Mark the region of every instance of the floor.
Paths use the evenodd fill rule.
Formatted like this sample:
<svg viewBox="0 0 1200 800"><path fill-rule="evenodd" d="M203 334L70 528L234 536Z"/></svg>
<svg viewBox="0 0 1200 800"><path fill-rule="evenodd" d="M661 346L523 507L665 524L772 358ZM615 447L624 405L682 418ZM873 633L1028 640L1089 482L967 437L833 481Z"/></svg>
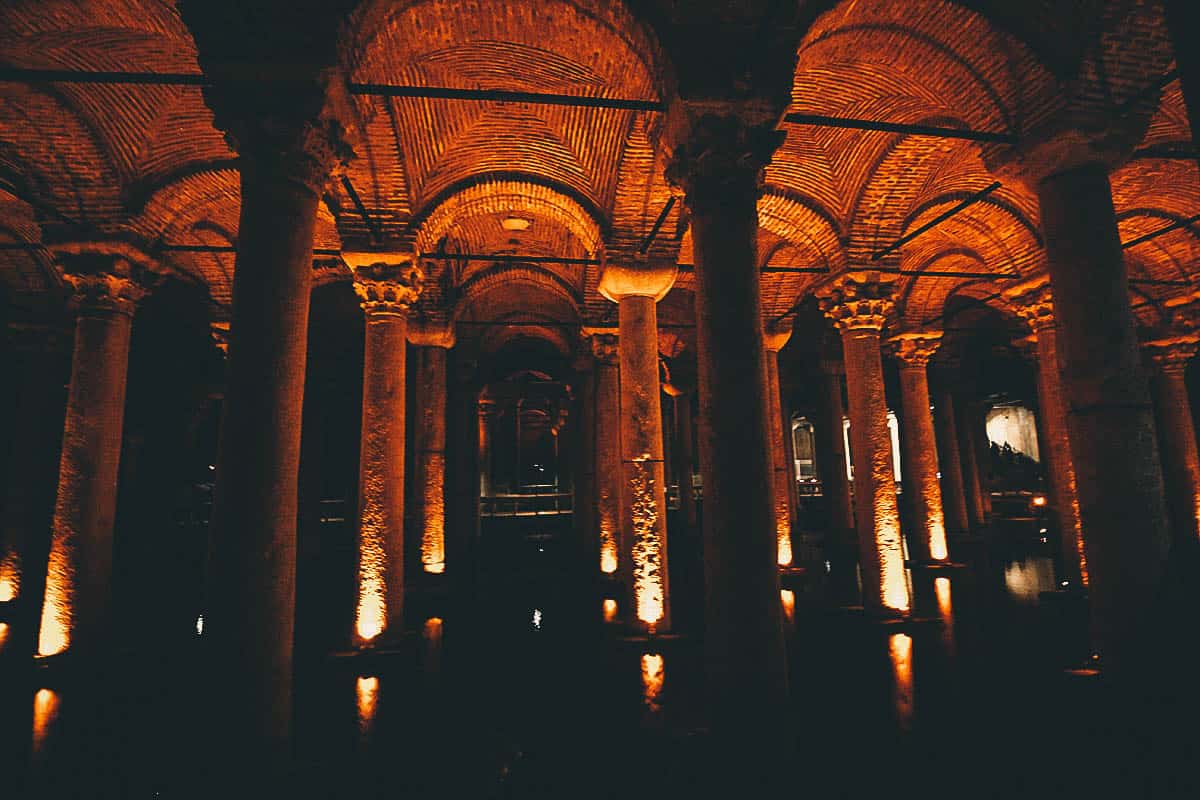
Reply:
<svg viewBox="0 0 1200 800"><path fill-rule="evenodd" d="M984 540L959 544L965 568L913 572L916 620L902 626L881 626L831 602L819 549L806 573L785 578L784 602L793 700L778 769L784 789L808 797L1199 797L1197 734L1168 680L1156 695L1161 705L1120 712L1102 677L1063 669L1083 662L1087 648L1078 606L1056 594L1051 543L1042 541L1035 521L998 524ZM553 545L537 545L513 565L481 575L478 597L454 604L430 595L410 602L412 635L398 652L373 658L330 657L297 664L297 784L285 794L300 797L572 798L707 797L715 792L714 769L737 779L742 768L709 738L702 715L703 675L699 643L691 636L638 641L621 638L619 623L580 622L604 617L602 597L581 598L554 557ZM54 674L2 657L0 797L194 797L202 775L221 768L205 763L205 734L196 725L204 676L168 656L148 654L107 677ZM740 796L757 797L758 775L747 772ZM222 796L236 796L242 776L229 774Z"/></svg>

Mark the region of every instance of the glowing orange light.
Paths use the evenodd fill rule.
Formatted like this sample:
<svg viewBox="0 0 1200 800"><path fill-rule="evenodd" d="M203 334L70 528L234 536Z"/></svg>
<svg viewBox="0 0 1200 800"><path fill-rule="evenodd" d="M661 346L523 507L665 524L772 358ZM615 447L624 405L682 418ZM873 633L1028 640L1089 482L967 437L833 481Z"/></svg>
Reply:
<svg viewBox="0 0 1200 800"><path fill-rule="evenodd" d="M783 613L785 621L790 624L795 622L795 596L793 591L789 589L781 589L780 594Z"/></svg>
<svg viewBox="0 0 1200 800"><path fill-rule="evenodd" d="M911 723L913 713L912 638L906 634L900 633L889 636L889 656L891 660L895 682L895 705L899 722L903 728L907 728Z"/></svg>
<svg viewBox="0 0 1200 800"><path fill-rule="evenodd" d="M5 623L0 623L0 650L2 650L8 640L9 626Z"/></svg>
<svg viewBox="0 0 1200 800"><path fill-rule="evenodd" d="M385 569L386 559L382 537L373 525L363 522L360 537L359 570L359 592L356 610L356 634L365 642L371 641L383 631L387 623Z"/></svg>
<svg viewBox="0 0 1200 800"><path fill-rule="evenodd" d="M790 534L781 527L777 534L777 564L782 567L786 567L792 563L793 555Z"/></svg>
<svg viewBox="0 0 1200 800"><path fill-rule="evenodd" d="M908 585L898 525L884 522L877 536L877 541L881 550L880 569L880 584L882 591L884 605L888 608L901 612L907 612L910 607Z"/></svg>
<svg viewBox="0 0 1200 800"><path fill-rule="evenodd" d="M618 565L615 542L610 534L607 540L602 543L600 565L601 571L606 574L611 574L616 572Z"/></svg>
<svg viewBox="0 0 1200 800"><path fill-rule="evenodd" d="M948 557L948 549L944 521L941 513L937 513L936 519L931 519L929 525L929 546L931 558L936 561L945 561Z"/></svg>
<svg viewBox="0 0 1200 800"><path fill-rule="evenodd" d="M946 577L936 577L934 583L935 592L938 605L939 611L943 618L948 619L952 616L951 588L950 579Z"/></svg>
<svg viewBox="0 0 1200 800"><path fill-rule="evenodd" d="M651 712L657 712L662 708L658 701L664 685L664 660L661 654L646 653L641 656L641 670L644 692L644 702Z"/></svg>
<svg viewBox="0 0 1200 800"><path fill-rule="evenodd" d="M445 562L439 562L435 563L427 563L422 565L425 572L433 574L442 574L445 570Z"/></svg>
<svg viewBox="0 0 1200 800"><path fill-rule="evenodd" d="M369 733L375 717L377 705L379 682L378 678L374 676L366 676L357 678L356 686L358 717L360 733L365 736Z"/></svg>
<svg viewBox="0 0 1200 800"><path fill-rule="evenodd" d="M11 602L19 596L21 572L20 567L16 553L8 552L0 562L0 602Z"/></svg>
<svg viewBox="0 0 1200 800"><path fill-rule="evenodd" d="M51 726L58 717L61 700L57 693L47 688L42 688L35 694L34 701L32 727L32 748L35 755L40 753L48 736Z"/></svg>
<svg viewBox="0 0 1200 800"><path fill-rule="evenodd" d="M1037 495L1032 498L1032 504L1037 507L1042 507L1047 505L1047 498L1041 495Z"/></svg>
<svg viewBox="0 0 1200 800"><path fill-rule="evenodd" d="M634 542L632 552L634 591L637 618L651 628L664 617L665 604L662 568L662 546L659 511L655 499L654 478L648 454L634 460L634 472L630 485L632 495L631 514Z"/></svg>
<svg viewBox="0 0 1200 800"><path fill-rule="evenodd" d="M612 622L616 619L618 608L616 600L609 598L605 598L603 602L603 616L604 622L608 623Z"/></svg>

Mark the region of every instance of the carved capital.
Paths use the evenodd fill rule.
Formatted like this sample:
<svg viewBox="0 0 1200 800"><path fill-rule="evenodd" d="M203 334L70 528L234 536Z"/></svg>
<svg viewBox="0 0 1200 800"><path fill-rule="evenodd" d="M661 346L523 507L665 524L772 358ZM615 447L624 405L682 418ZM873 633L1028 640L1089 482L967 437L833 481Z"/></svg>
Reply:
<svg viewBox="0 0 1200 800"><path fill-rule="evenodd" d="M726 208L755 204L760 191L765 167L774 152L783 142L786 134L770 124L753 124L736 115L706 113L694 120L680 143L676 147L666 170L667 181L684 191L687 204L692 213L705 215L719 213Z"/></svg>
<svg viewBox="0 0 1200 800"><path fill-rule="evenodd" d="M881 331L894 309L893 291L894 283L881 277L880 273L862 272L851 272L843 275L818 290L817 295L820 309L839 331L870 329Z"/></svg>
<svg viewBox="0 0 1200 800"><path fill-rule="evenodd" d="M1028 324L1035 337L1039 331L1051 328L1056 325L1053 302L1048 280L1044 275L1030 281L1025 281L1004 291L1004 296L1015 312L1019 316Z"/></svg>
<svg viewBox="0 0 1200 800"><path fill-rule="evenodd" d="M764 328L763 336L764 348L767 352L777 353L783 349L790 339L792 332L791 328L780 331Z"/></svg>
<svg viewBox="0 0 1200 800"><path fill-rule="evenodd" d="M1193 335L1183 336L1157 340L1145 343L1143 347L1147 356L1157 369L1164 374L1182 376L1191 360L1200 349L1200 338Z"/></svg>
<svg viewBox="0 0 1200 800"><path fill-rule="evenodd" d="M665 297L674 284L678 271L677 264L653 262L640 254L627 257L606 260L599 282L598 291L606 298L613 302L618 302L625 297L641 296L653 298L656 302Z"/></svg>
<svg viewBox="0 0 1200 800"><path fill-rule="evenodd" d="M902 367L924 369L937 351L941 343L942 331L930 331L928 332L916 332L900 334L888 340L888 347L890 354L900 362Z"/></svg>
<svg viewBox="0 0 1200 800"><path fill-rule="evenodd" d="M367 316L406 316L411 306L419 299L423 288L424 274L412 260L397 264L380 262L354 268L354 289Z"/></svg>
<svg viewBox="0 0 1200 800"><path fill-rule="evenodd" d="M590 338L591 347L593 358L600 363L611 366L618 363L619 353L619 336L612 334L593 334Z"/></svg>
<svg viewBox="0 0 1200 800"><path fill-rule="evenodd" d="M448 349L453 348L456 342L456 331L452 322L436 322L428 320L410 320L407 329L407 338L409 343L415 346Z"/></svg>
<svg viewBox="0 0 1200 800"><path fill-rule="evenodd" d="M137 305L146 295L146 289L127 275L110 272L64 272L63 276L65 283L72 289L71 306L79 314L85 316L123 315L132 317L136 311Z"/></svg>

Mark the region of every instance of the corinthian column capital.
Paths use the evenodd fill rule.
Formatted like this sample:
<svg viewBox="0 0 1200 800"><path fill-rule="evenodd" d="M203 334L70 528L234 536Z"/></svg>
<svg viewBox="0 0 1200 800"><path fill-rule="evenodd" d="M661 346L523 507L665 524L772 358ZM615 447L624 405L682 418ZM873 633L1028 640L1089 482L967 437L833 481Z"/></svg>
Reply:
<svg viewBox="0 0 1200 800"><path fill-rule="evenodd" d="M595 333L590 336L590 344L593 357L597 362L607 365L614 365L618 362L619 354L619 337L614 334L606 334Z"/></svg>
<svg viewBox="0 0 1200 800"><path fill-rule="evenodd" d="M666 178L674 186L684 191L688 207L696 214L708 214L733 205L755 202L762 185L763 172L773 153L783 143L785 133L776 129L774 120L757 119L717 107L714 112L701 113L691 119L666 169Z"/></svg>
<svg viewBox="0 0 1200 800"><path fill-rule="evenodd" d="M900 363L902 367L924 369L939 348L943 334L939 331L905 333L892 337L888 341L888 351Z"/></svg>
<svg viewBox="0 0 1200 800"><path fill-rule="evenodd" d="M411 306L417 302L423 290L424 272L417 266L414 254L408 253L393 254L373 253L344 253L343 257L354 272L354 289L360 300L360 304L368 317L380 315L405 316Z"/></svg>
<svg viewBox="0 0 1200 800"><path fill-rule="evenodd" d="M1200 349L1200 337L1190 334L1143 343L1143 349L1147 356L1159 371L1168 375L1173 374L1182 375L1188 364Z"/></svg>
<svg viewBox="0 0 1200 800"><path fill-rule="evenodd" d="M840 331L867 329L881 331L894 310L893 290L894 282L883 278L880 273L866 272L848 272L820 288L817 293L820 309Z"/></svg>
<svg viewBox="0 0 1200 800"><path fill-rule="evenodd" d="M1004 291L1004 296L1015 312L1019 316L1028 324L1035 337L1038 332L1056 326L1053 300L1047 276L1043 275L1029 281L1025 281Z"/></svg>

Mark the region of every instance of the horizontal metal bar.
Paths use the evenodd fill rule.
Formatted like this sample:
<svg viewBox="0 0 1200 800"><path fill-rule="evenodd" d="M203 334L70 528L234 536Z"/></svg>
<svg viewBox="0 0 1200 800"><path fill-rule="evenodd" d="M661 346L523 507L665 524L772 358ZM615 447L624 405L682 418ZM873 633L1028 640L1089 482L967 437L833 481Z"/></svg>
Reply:
<svg viewBox="0 0 1200 800"><path fill-rule="evenodd" d="M1190 287L1195 285L1195 281L1181 280L1155 279L1149 279L1129 278L1128 283L1132 285L1163 286L1167 286Z"/></svg>
<svg viewBox="0 0 1200 800"><path fill-rule="evenodd" d="M784 117L785 123L805 125L864 130L975 141L1006 144L1013 144L1017 141L1014 136L1004 133L921 125L802 113L791 113Z"/></svg>
<svg viewBox="0 0 1200 800"><path fill-rule="evenodd" d="M809 274L826 274L830 271L828 268L818 267L776 266L769 265L761 268L760 273L786 273ZM676 265L681 272L689 273L695 271L695 264L680 263Z"/></svg>
<svg viewBox="0 0 1200 800"><path fill-rule="evenodd" d="M463 89L446 87L430 87L369 83L350 83L349 90L350 94L406 98L419 98L476 101L491 101L606 109L662 112L666 106L660 101L596 97L565 94L525 92L506 90Z"/></svg>
<svg viewBox="0 0 1200 800"><path fill-rule="evenodd" d="M913 231L901 237L890 245L872 255L872 261L877 261L886 255L897 250L902 246L974 204L984 199L1002 185L998 180L977 192Z"/></svg>
<svg viewBox="0 0 1200 800"><path fill-rule="evenodd" d="M421 258L441 260L490 261L561 264L576 265L593 265L602 263L598 258L578 258L543 256L499 254L495 255L481 254L435 253L433 254L422 254Z"/></svg>
<svg viewBox="0 0 1200 800"><path fill-rule="evenodd" d="M1158 237L1166 233L1179 229L1184 228L1200 220L1200 213L1185 220L1177 221L1129 241L1121 244L1122 249L1127 249Z"/></svg>

